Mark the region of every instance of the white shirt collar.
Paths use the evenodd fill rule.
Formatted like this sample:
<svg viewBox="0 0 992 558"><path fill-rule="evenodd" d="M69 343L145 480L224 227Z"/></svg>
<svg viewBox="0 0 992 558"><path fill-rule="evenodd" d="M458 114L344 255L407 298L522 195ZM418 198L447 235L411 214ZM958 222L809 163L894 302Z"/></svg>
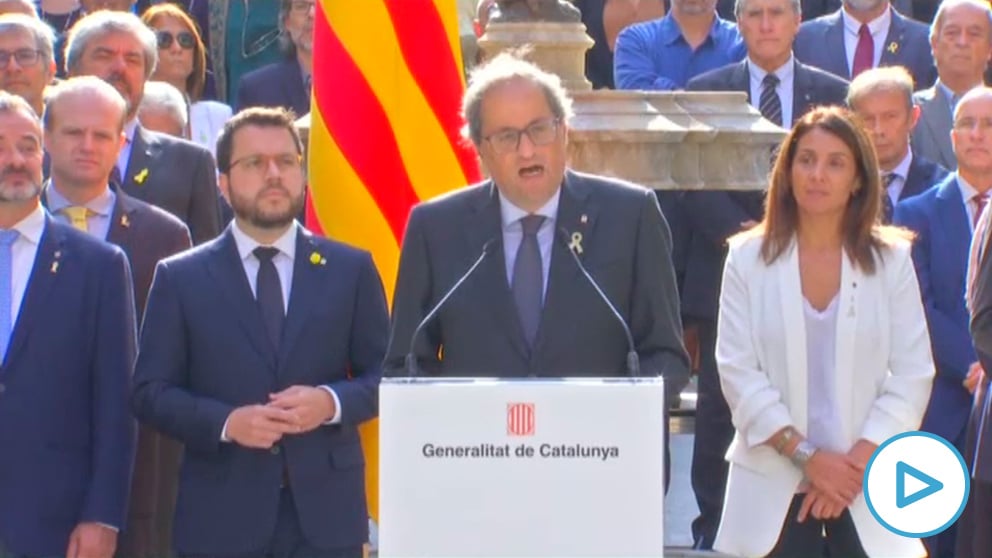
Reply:
<svg viewBox="0 0 992 558"><path fill-rule="evenodd" d="M138 124L137 118L135 118L125 124L124 128L124 132L128 143L132 143Z"/></svg>
<svg viewBox="0 0 992 558"><path fill-rule="evenodd" d="M499 196L502 226L504 230L515 224L519 225L519 220L530 213L516 206L512 203L500 192ZM535 214L545 216L547 223L552 223L556 218L557 210L560 197L561 187L559 187L545 205L538 209Z"/></svg>
<svg viewBox="0 0 992 558"><path fill-rule="evenodd" d="M46 213L39 202L35 209L19 222L11 228L17 231L25 239L36 245L40 244L40 241L45 228L46 218Z"/></svg>
<svg viewBox="0 0 992 558"><path fill-rule="evenodd" d="M888 8L880 15L867 23L868 29L873 37L877 36L884 30L888 28L891 20L891 8ZM862 23L848 14L846 8L842 8L841 15L844 27L847 32L852 34L858 36Z"/></svg>
<svg viewBox="0 0 992 558"><path fill-rule="evenodd" d="M964 179L959 173L955 173L958 186L964 201L966 204L972 201L973 197L980 193Z"/></svg>
<svg viewBox="0 0 992 558"><path fill-rule="evenodd" d="M250 257L254 257L253 250L263 245L247 235L238 225L235 219L232 223L232 233L241 259L245 260ZM294 219L293 225L288 228L285 233L276 240L271 246L277 248L281 254L285 255L291 260L295 260L296 242L299 226Z"/></svg>
<svg viewBox="0 0 992 558"><path fill-rule="evenodd" d="M794 56L790 53L789 59L780 67L773 72L782 84L790 83L793 77L794 71ZM748 54L747 59L747 66L751 79L761 83L768 73L754 62Z"/></svg>

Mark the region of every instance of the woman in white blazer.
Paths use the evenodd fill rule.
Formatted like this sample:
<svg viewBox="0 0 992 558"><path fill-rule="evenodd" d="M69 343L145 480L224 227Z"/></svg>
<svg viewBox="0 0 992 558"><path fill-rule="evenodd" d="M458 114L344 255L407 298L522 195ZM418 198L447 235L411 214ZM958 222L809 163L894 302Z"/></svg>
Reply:
<svg viewBox="0 0 992 558"><path fill-rule="evenodd" d="M151 79L170 83L186 95L189 119L185 137L209 150L215 155L217 138L224 125L232 117L232 109L226 104L201 98L206 76L206 49L195 22L182 8L169 2L149 7L142 17L143 22L157 33L159 60Z"/></svg>
<svg viewBox="0 0 992 558"><path fill-rule="evenodd" d="M821 107L805 115L784 141L773 170L764 220L758 227L731 239L720 299L716 353L720 379L737 433L727 453L730 469L722 518L715 545L716 550L739 556L924 557L922 543L887 531L869 512L860 489L864 468L877 446L897 433L918 429L927 403L934 371L924 311L911 258L908 232L878 224L882 192L877 162L869 138L846 109Z"/></svg>

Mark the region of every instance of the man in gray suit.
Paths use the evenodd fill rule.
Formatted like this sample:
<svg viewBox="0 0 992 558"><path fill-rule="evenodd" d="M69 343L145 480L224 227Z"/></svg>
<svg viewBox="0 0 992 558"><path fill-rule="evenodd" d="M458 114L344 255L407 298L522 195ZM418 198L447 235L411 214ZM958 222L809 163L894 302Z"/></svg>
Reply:
<svg viewBox="0 0 992 558"><path fill-rule="evenodd" d="M939 7L930 31L930 42L939 77L933 87L917 92L913 98L921 110L920 123L915 127L912 137L913 151L951 170L957 169L957 161L951 142L952 115L958 99L974 87L982 85L986 67L992 54L992 9L985 0L945 0Z"/></svg>
<svg viewBox="0 0 992 558"><path fill-rule="evenodd" d="M157 63L158 52L156 35L132 13L113 11L98 11L84 17L71 28L66 47L66 69L70 76L94 75L113 85L127 101L126 139L116 166L122 190L130 195L164 209L179 218L189 227L194 243L199 244L216 236L220 230L219 192L217 188L215 164L209 151L190 142L143 129L136 116L143 96L145 83L151 75Z"/></svg>
<svg viewBox="0 0 992 558"><path fill-rule="evenodd" d="M95 237L119 246L126 253L131 268L138 318L142 315L155 267L159 260L191 247L189 232L179 219L162 210L127 195L117 187L108 185L108 177L124 141L123 132L127 104L118 91L98 78L87 76L65 80L50 93L44 120L45 130L45 148L51 159L51 177L42 196L43 202L56 217ZM120 536L118 548L122 555L136 558L167 555L176 477L178 473L178 448L168 447L158 433L143 425L139 429L136 460L126 527Z"/></svg>
<svg viewBox="0 0 992 558"><path fill-rule="evenodd" d="M687 378L688 358L683 346L669 230L652 191L624 182L566 170L566 148L571 102L557 77L504 53L474 72L463 102L471 138L493 178L415 207L410 216L403 244L394 299L392 331L386 359L387 374L405 375L405 357L412 352L412 366L425 375L499 377L623 376L629 372L628 360L639 361L641 375L664 375L671 404ZM454 292L441 311L414 336L419 324L450 290ZM618 318L595 289L595 282L620 314ZM629 356L627 329L628 325L636 354ZM452 288L461 276L466 278L460 286Z"/></svg>

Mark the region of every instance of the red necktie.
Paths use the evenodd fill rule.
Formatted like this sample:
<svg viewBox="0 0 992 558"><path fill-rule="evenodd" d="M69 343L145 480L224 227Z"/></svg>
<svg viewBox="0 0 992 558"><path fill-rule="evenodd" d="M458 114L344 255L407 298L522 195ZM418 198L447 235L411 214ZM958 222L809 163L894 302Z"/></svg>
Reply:
<svg viewBox="0 0 992 558"><path fill-rule="evenodd" d="M851 77L852 79L862 72L873 67L874 53L874 42L869 29L867 25L862 24L858 32L859 37L854 56Z"/></svg>
<svg viewBox="0 0 992 558"><path fill-rule="evenodd" d="M989 192L974 195L972 199L975 203L976 208L973 220L973 228L976 228L982 213L986 206L989 200Z"/></svg>

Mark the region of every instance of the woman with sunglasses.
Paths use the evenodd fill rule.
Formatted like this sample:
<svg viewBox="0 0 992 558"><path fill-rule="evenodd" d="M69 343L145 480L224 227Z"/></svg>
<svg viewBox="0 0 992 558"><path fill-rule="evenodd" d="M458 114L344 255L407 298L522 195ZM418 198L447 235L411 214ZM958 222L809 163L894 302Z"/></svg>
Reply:
<svg viewBox="0 0 992 558"><path fill-rule="evenodd" d="M163 3L149 8L142 17L143 22L156 32L159 52L159 61L151 79L170 83L185 94L189 110L189 121L186 137L214 153L217 138L226 121L232 117L232 108L220 102L202 99L206 73L206 49L195 23L180 7L170 3Z"/></svg>

